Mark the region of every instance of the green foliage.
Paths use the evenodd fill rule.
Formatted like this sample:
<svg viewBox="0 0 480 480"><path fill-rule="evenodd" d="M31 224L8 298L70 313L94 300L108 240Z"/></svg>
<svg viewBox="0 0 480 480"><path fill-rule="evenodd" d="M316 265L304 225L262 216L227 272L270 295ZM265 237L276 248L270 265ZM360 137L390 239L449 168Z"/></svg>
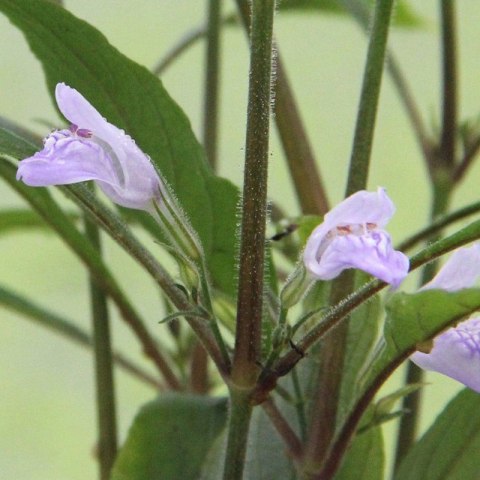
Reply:
<svg viewBox="0 0 480 480"><path fill-rule="evenodd" d="M244 477L245 479L266 480L276 479L277 480L292 480L295 478L293 465L289 458L285 455L285 448L277 433L266 415L260 407L256 407L253 413L250 425L248 440L247 454ZM201 480L217 480L222 478L222 473L226 447L226 434L224 433L215 443L212 449L207 456L202 472Z"/></svg>
<svg viewBox="0 0 480 480"><path fill-rule="evenodd" d="M279 10L287 12L290 11L320 12L321 13L344 14L348 13L347 8L344 4L358 4L363 7L370 8L375 3L371 0L284 0L279 3ZM397 4L395 13L393 17L393 24L400 27L406 27L410 28L423 26L425 22L406 1L399 0Z"/></svg>
<svg viewBox="0 0 480 480"><path fill-rule="evenodd" d="M333 480L384 480L384 465L383 438L382 433L380 428L373 428L367 432L356 436L345 456L345 458L339 470Z"/></svg>
<svg viewBox="0 0 480 480"><path fill-rule="evenodd" d="M164 89L159 79L143 67L130 60L115 49L100 32L63 9L45 0L0 0L0 8L24 34L33 52L42 63L51 93L58 82L64 82L78 90L112 123L125 130L151 158L171 186L201 239L215 287L233 296L235 287L234 260L238 190L229 182L214 176L208 168L203 150L195 138L187 117ZM13 148L8 153L17 158L23 158Z"/></svg>
<svg viewBox="0 0 480 480"><path fill-rule="evenodd" d="M0 153L11 157L15 159L21 159L33 155L37 148L35 145L24 139L19 136L11 131L0 127Z"/></svg>
<svg viewBox="0 0 480 480"><path fill-rule="evenodd" d="M13 209L7 209L0 211L0 233L3 234L10 231L14 231L20 229L33 229L44 228L47 226L35 212L25 209L15 208Z"/></svg>
<svg viewBox="0 0 480 480"><path fill-rule="evenodd" d="M112 480L198 480L201 467L209 448L225 426L227 415L227 401L223 398L213 398L175 393L168 393L149 403L142 408L136 417L124 445L120 451L112 472Z"/></svg>
<svg viewBox="0 0 480 480"><path fill-rule="evenodd" d="M368 384L376 383L380 379L387 375L416 349L416 345L426 341L432 338L444 329L468 316L480 308L480 291L476 289L465 289L457 292L450 293L440 290L430 290L413 294L399 293L394 295L386 305L387 315L384 331L385 343L382 350L377 356L370 367Z"/></svg>
<svg viewBox="0 0 480 480"><path fill-rule="evenodd" d="M478 453L480 449L480 395L466 388L452 400L426 433L411 449L402 463L394 480L478 480L480 473L480 466L478 458Z"/></svg>
<svg viewBox="0 0 480 480"><path fill-rule="evenodd" d="M345 354L339 404L339 410L337 416L337 421L340 425L344 417L360 392L359 385L359 380L364 367L368 361L378 337L381 306L380 297L376 295L356 309L350 317ZM369 277L361 272L356 272L356 287L359 288L365 280Z"/></svg>

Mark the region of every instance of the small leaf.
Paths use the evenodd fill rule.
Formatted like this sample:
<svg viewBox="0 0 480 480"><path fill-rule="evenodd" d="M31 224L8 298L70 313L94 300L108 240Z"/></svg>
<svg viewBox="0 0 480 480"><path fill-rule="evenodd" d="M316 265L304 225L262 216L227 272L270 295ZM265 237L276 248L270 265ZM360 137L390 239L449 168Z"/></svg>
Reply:
<svg viewBox="0 0 480 480"><path fill-rule="evenodd" d="M391 412L397 402L404 397L407 396L423 387L426 384L422 383L415 383L406 385L392 393L378 400L375 406L374 413L375 416L380 416L385 415Z"/></svg>
<svg viewBox="0 0 480 480"><path fill-rule="evenodd" d="M480 448L480 395L466 388L452 400L421 439L411 448L401 465L395 480L478 480L480 473L480 467L478 455Z"/></svg>
<svg viewBox="0 0 480 480"><path fill-rule="evenodd" d="M111 480L198 480L201 467L209 449L224 427L227 419L227 399L175 393L168 393L144 406L137 415L130 430L126 441L119 453L112 472Z"/></svg>
<svg viewBox="0 0 480 480"><path fill-rule="evenodd" d="M170 314L158 322L161 324L167 323L180 317L189 317L202 318L208 320L210 315L203 307L199 306L196 310L180 311Z"/></svg>

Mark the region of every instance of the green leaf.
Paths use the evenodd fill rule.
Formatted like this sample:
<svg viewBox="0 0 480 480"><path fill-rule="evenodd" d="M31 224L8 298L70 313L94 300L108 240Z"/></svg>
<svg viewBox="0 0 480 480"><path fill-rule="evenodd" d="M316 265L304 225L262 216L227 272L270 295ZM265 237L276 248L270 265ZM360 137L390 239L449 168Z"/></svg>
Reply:
<svg viewBox="0 0 480 480"><path fill-rule="evenodd" d="M261 408L254 408L250 425L244 475L244 479L265 480L290 480L295 478L293 465L287 454L283 443L267 416ZM202 471L201 480L217 480L222 478L223 466L226 448L226 432L217 440L206 458Z"/></svg>
<svg viewBox="0 0 480 480"><path fill-rule="evenodd" d="M374 417L386 415L390 413L398 401L425 386L425 383L413 383L404 386L390 394L384 397L377 401L374 410Z"/></svg>
<svg viewBox="0 0 480 480"><path fill-rule="evenodd" d="M344 14L348 13L346 8L341 0L283 0L279 5L279 10L287 12L291 11L322 12L336 14ZM414 10L406 1L401 0L397 2L395 13L393 19L393 25L400 27L420 27L425 25L425 20L418 14ZM371 0L357 0L353 3L358 3L365 7L371 9L374 2ZM353 0L346 0L346 3L352 3Z"/></svg>
<svg viewBox="0 0 480 480"><path fill-rule="evenodd" d="M0 128L0 153L8 155L15 159L21 159L33 155L38 147L34 144L17 135L17 134L9 130L4 128Z"/></svg>
<svg viewBox="0 0 480 480"><path fill-rule="evenodd" d="M367 432L356 436L351 446L347 452L340 468L333 480L384 480L384 459L383 438L381 428L373 428Z"/></svg>
<svg viewBox="0 0 480 480"><path fill-rule="evenodd" d="M451 401L426 433L411 449L402 463L394 480L478 480L480 472L480 466L478 456L480 449L480 395L470 390L466 389L461 392Z"/></svg>
<svg viewBox="0 0 480 480"><path fill-rule="evenodd" d="M387 316L384 331L385 342L382 349L375 358L369 370L369 379L368 384L374 384L380 378L389 373L416 349L416 345L431 339L446 328L468 316L480 308L480 289L465 289L451 293L440 290L430 290L413 294L400 293L393 295L386 306Z"/></svg>
<svg viewBox="0 0 480 480"><path fill-rule="evenodd" d="M226 180L213 176L206 162L204 152L195 138L187 117L164 89L159 79L143 67L130 60L113 47L101 33L83 21L78 19L65 10L45 0L0 0L0 8L24 34L33 52L42 63L51 94L57 82L64 82L80 91L110 122L127 131L151 158L172 187L194 228L198 233L202 242L213 281L217 288L231 295L235 292L235 258L236 208L239 196L238 189ZM19 153L9 149L10 154L17 158L23 158Z"/></svg>
<svg viewBox="0 0 480 480"><path fill-rule="evenodd" d="M113 469L111 480L198 480L201 467L209 448L225 426L227 415L227 399L175 393L168 393L144 406L136 417L124 445L120 451Z"/></svg>

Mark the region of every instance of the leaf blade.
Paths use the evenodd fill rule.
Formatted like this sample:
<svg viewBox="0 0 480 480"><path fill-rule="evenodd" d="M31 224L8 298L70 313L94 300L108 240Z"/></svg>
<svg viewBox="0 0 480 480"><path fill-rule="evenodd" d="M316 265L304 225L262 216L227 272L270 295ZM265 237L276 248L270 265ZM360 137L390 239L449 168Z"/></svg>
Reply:
<svg viewBox="0 0 480 480"><path fill-rule="evenodd" d="M480 448L480 395L468 389L464 389L451 401L426 433L412 448L403 461L394 480L412 480L420 478L427 480L475 480L479 478L480 468L478 461L478 452Z"/></svg>
<svg viewBox="0 0 480 480"><path fill-rule="evenodd" d="M225 426L227 415L227 399L172 393L168 393L149 403L142 408L135 419L124 445L119 453L112 472L112 480L197 480L203 462L211 445Z"/></svg>

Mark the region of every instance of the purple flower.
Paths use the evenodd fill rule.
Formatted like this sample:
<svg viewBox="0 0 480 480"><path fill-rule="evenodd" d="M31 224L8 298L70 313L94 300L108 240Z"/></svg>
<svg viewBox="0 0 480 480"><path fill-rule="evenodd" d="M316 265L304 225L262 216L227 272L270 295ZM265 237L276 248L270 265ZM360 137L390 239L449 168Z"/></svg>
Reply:
<svg viewBox="0 0 480 480"><path fill-rule="evenodd" d="M90 180L94 180L108 197L114 202L125 207L153 211L152 202L159 198L160 180L148 156L140 150L130 136L126 135L124 131L109 123L79 92L63 83L58 83L55 92L57 103L61 112L72 124L69 129L54 131L44 141L43 150L20 162L16 178L31 186L44 186L70 184Z"/></svg>
<svg viewBox="0 0 480 480"><path fill-rule="evenodd" d="M377 192L360 191L347 198L325 215L323 223L315 228L307 242L304 254L304 262L307 269L314 277L323 280L330 280L339 275L344 269L355 268L362 270L396 287L400 284L407 274L409 267L409 260L404 254L393 249L389 234L383 229L395 212L395 207L383 188L378 188Z"/></svg>
<svg viewBox="0 0 480 480"><path fill-rule="evenodd" d="M440 334L434 339L432 348L429 353L416 352L409 358L423 369L435 371L448 376L462 383L468 387L480 393L480 317L476 316L464 321ZM433 279L420 290L441 289L451 292L472 286L480 275L480 244L474 244L473 246L457 250Z"/></svg>

